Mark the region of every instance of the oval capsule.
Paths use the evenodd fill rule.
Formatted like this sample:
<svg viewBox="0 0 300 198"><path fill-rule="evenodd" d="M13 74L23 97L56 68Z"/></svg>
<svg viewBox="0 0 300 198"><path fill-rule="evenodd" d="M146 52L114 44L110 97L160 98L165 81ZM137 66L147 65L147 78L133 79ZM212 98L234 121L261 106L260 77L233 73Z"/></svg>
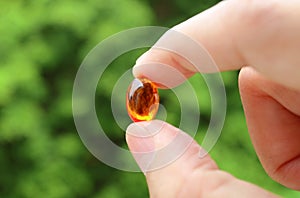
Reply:
<svg viewBox="0 0 300 198"><path fill-rule="evenodd" d="M158 110L159 104L159 98L158 91L155 85L150 80L146 79L137 79L137 78L132 81L127 91L126 98L126 103L128 114L133 121L135 122L152 120L155 116Z"/></svg>

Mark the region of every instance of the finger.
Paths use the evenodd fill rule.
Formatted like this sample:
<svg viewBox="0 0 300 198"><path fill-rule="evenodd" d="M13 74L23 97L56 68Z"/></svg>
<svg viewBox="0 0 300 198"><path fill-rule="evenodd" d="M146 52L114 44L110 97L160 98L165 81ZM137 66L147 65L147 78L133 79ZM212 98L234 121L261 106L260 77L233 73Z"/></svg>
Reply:
<svg viewBox="0 0 300 198"><path fill-rule="evenodd" d="M300 190L300 148L299 144L300 140L300 91L295 91L273 82L265 78L253 69L249 68L243 68L240 73L239 80L240 89L242 100L246 115L247 123L251 138L260 160L270 176L282 184L290 188Z"/></svg>
<svg viewBox="0 0 300 198"><path fill-rule="evenodd" d="M251 184L238 180L229 174L219 170L213 160L207 155L202 158L198 157L201 148L190 136L178 129L164 122L157 120L148 122L140 122L131 124L128 128L126 138L130 149L141 168L145 173L151 197L238 197L274 197L271 193L265 191ZM182 145L189 145L182 154L178 156L170 162L165 161L163 166L159 162L171 155L183 149ZM176 143L177 146L172 148L173 153L164 153L164 156L160 153L161 149L170 146L177 138L181 140ZM151 155L147 155L147 151L150 153L154 151L157 153ZM160 166L158 169L158 163Z"/></svg>
<svg viewBox="0 0 300 198"><path fill-rule="evenodd" d="M159 66L155 69L147 67L146 63L161 63L165 65L169 65L177 69L187 77L199 71L204 72L215 72L217 67L217 69L221 71L238 69L246 65L250 65L254 67L259 71L270 78L285 85L293 88L300 89L300 79L298 75L300 72L300 58L298 55L300 43L300 27L298 21L300 14L300 2L295 0L288 3L280 0L260 1L261 0L248 1L228 0L222 2L211 8L174 27L169 31L147 52L138 60L136 65L133 69L134 75L138 77L145 76L151 80L158 73L162 72L165 76L169 75L168 71L161 71ZM180 36L175 36L174 31L182 33L199 45L203 49L197 50L185 42L189 39L180 39ZM192 63L184 57L196 58L197 60ZM156 47L169 49L169 51L164 49L157 49ZM214 62L218 67L211 63Z"/></svg>

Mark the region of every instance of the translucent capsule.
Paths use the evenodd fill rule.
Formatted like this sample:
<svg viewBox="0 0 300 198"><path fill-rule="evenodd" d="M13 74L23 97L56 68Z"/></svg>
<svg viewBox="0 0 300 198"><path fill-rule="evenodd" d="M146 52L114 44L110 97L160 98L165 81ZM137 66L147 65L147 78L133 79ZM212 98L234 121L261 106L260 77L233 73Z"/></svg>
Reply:
<svg viewBox="0 0 300 198"><path fill-rule="evenodd" d="M137 79L137 78L132 81L127 91L126 98L126 103L128 114L133 121L135 122L142 121L146 121L150 120L154 118L158 110L159 104L159 97L158 92L156 87L152 82L147 79Z"/></svg>

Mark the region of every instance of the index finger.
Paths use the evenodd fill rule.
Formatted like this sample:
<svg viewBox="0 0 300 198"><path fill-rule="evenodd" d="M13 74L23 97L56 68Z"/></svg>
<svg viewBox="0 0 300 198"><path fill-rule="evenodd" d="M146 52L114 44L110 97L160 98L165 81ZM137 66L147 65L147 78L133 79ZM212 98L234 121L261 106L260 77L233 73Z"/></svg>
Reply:
<svg viewBox="0 0 300 198"><path fill-rule="evenodd" d="M247 1L228 0L222 2L211 8L174 27L168 32L147 52L143 56L139 58L133 69L133 74L137 77L143 76L152 80L159 72L161 76L169 76L165 79L159 79L161 82L168 81L171 77L167 69L163 70L158 66L147 67L143 64L150 63L161 63L165 65L169 65L177 70L187 77L189 77L199 70L204 73L211 72L233 70L237 70L244 66L251 66L264 75L275 81L288 87L299 89L300 81L298 75L300 72L300 58L298 55L300 43L300 27L298 22L300 6L300 2L294 1L287 3L278 0L262 1L257 0ZM201 56L203 52L190 50L190 46L178 39L172 38L172 31L180 32L190 38L203 47L208 54L201 58L203 63L196 65L190 62L175 52L183 52L189 56ZM166 44L169 46L171 51L155 48ZM202 60L211 58L215 65L210 64L211 60Z"/></svg>

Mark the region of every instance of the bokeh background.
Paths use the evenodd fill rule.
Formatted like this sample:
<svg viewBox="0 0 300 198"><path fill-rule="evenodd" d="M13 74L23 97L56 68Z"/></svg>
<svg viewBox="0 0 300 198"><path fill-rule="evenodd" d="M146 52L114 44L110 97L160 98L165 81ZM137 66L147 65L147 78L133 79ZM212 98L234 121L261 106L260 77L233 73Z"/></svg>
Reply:
<svg viewBox="0 0 300 198"><path fill-rule="evenodd" d="M54 198L89 197L111 198L118 197L148 197L147 187L143 174L119 171L104 164L91 155L80 140L73 122L72 111L72 86L78 68L86 55L94 46L107 37L120 31L137 26L156 25L170 27L216 4L218 0L113 0L109 1L101 0L88 0L84 1L76 0L16 0L16 1L0 1L0 197L12 198L19 197L31 198L38 197ZM224 127L221 137L211 153L212 157L216 160L220 168L229 172L239 178L256 184L285 197L299 197L300 193L288 189L271 180L262 169L249 138L241 104L237 84L238 72L227 72L222 74L227 91L228 109ZM112 63L111 67L107 70L96 94L97 111L104 115L99 120L109 137L118 145L126 147L123 130L116 124L111 112L110 103L110 96L114 85L122 73L131 68L136 59L145 49L141 49L123 55ZM199 143L203 139L210 117L210 98L204 80L198 75L190 80L198 94L201 111L201 120L198 133L195 138ZM168 108L168 122L177 125L179 120L180 110L177 99L169 91L162 91L162 100Z"/></svg>

